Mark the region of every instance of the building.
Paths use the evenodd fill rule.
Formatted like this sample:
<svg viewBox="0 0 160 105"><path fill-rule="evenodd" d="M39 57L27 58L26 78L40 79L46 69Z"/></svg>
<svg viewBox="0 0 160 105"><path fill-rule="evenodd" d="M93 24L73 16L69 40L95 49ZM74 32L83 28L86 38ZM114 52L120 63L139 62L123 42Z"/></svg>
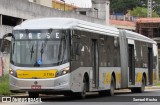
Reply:
<svg viewBox="0 0 160 105"><path fill-rule="evenodd" d="M109 24L109 12L110 8L109 10L110 6L110 0L91 0L92 2L92 8L78 8L74 11L78 14L85 15L89 17L93 17L98 19L105 20L105 22L108 26Z"/></svg>
<svg viewBox="0 0 160 105"><path fill-rule="evenodd" d="M115 20L110 19L110 25L115 27L119 29L124 29L132 31L135 31L136 30L136 26L135 22L131 21Z"/></svg>
<svg viewBox="0 0 160 105"><path fill-rule="evenodd" d="M136 32L140 33L148 37L152 38L158 42L159 44L159 48L160 46L160 40L158 40L160 37L160 18L139 18L141 19L137 19L136 24L137 28L136 26Z"/></svg>
<svg viewBox="0 0 160 105"><path fill-rule="evenodd" d="M93 17L99 19L107 21L105 22L108 26L109 24L109 12L110 4L110 0L91 0L92 2L92 7L90 8L80 8L76 6L72 3L73 4L68 4L64 1L66 0L30 0L28 1L32 2L46 6L51 7L58 10L65 11L69 11L76 12L76 13L81 15L85 15L89 17Z"/></svg>
<svg viewBox="0 0 160 105"><path fill-rule="evenodd" d="M66 1L62 2L64 1L52 0L52 8L65 11L72 11L80 7L74 6L74 4L68 4L64 2Z"/></svg>
<svg viewBox="0 0 160 105"><path fill-rule="evenodd" d="M38 4L49 7L52 7L52 0L29 0L29 2L37 3Z"/></svg>

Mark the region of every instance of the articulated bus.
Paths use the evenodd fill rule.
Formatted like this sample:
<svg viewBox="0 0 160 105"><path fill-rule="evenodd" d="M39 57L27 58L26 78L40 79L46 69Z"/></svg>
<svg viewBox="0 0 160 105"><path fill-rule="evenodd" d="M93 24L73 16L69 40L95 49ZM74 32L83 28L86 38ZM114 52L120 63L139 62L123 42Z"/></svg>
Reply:
<svg viewBox="0 0 160 105"><path fill-rule="evenodd" d="M100 95L107 95L111 96L114 95L114 89L131 89L132 92L143 92L146 86L150 86L155 85L158 77L158 58L157 43L151 39L140 34L125 30L120 30L116 28L108 26L87 22L80 20L69 18L43 18L39 19L28 20L19 25L14 28L12 33L4 35L3 39L7 37L12 37L11 42L10 65L9 76L10 90L13 92L28 92L29 97L39 97L39 94L55 94L74 95L80 98L85 98L87 92L99 92Z"/></svg>

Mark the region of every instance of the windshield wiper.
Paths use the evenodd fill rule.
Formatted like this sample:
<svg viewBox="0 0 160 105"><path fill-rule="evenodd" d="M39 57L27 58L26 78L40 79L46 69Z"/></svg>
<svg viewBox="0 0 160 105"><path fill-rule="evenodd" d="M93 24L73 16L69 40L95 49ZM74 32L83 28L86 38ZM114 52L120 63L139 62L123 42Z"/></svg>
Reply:
<svg viewBox="0 0 160 105"><path fill-rule="evenodd" d="M32 57L34 52L34 45L33 43L31 50L30 51L31 55L30 59L31 58L32 61ZM29 30L27 29L25 29L26 35L28 38L28 42L29 44L29 41L31 41L29 38ZM27 46L28 45L29 45L28 43Z"/></svg>
<svg viewBox="0 0 160 105"><path fill-rule="evenodd" d="M34 49L33 44L30 52L31 54L31 58L32 60L32 56L34 52Z"/></svg>
<svg viewBox="0 0 160 105"><path fill-rule="evenodd" d="M41 61L43 56L44 51L43 47L43 43L42 42L41 52L40 50L41 56Z"/></svg>

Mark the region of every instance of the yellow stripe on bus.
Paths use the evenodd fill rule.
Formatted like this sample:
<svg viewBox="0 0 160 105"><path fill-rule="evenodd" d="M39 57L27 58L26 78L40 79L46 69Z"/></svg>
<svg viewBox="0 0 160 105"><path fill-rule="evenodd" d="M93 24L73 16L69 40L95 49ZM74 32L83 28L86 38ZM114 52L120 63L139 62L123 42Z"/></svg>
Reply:
<svg viewBox="0 0 160 105"><path fill-rule="evenodd" d="M121 73L120 72L116 72L116 81L117 83L121 83Z"/></svg>
<svg viewBox="0 0 160 105"><path fill-rule="evenodd" d="M136 80L136 82L142 82L142 73L138 72L140 73L137 73Z"/></svg>
<svg viewBox="0 0 160 105"><path fill-rule="evenodd" d="M34 79L35 78L36 79L41 78L39 79L44 78L55 78L56 76L57 70L17 70L16 73L17 71L17 76L18 78L27 79Z"/></svg>
<svg viewBox="0 0 160 105"><path fill-rule="evenodd" d="M104 82L104 84L110 84L111 80L111 74L112 73L109 72L105 73Z"/></svg>

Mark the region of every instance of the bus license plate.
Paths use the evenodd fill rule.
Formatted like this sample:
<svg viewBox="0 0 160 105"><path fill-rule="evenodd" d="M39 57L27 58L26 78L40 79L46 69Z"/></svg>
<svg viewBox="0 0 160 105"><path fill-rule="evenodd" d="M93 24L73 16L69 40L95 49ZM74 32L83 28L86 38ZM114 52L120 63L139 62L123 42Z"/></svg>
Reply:
<svg viewBox="0 0 160 105"><path fill-rule="evenodd" d="M41 85L31 85L31 89L41 89Z"/></svg>

